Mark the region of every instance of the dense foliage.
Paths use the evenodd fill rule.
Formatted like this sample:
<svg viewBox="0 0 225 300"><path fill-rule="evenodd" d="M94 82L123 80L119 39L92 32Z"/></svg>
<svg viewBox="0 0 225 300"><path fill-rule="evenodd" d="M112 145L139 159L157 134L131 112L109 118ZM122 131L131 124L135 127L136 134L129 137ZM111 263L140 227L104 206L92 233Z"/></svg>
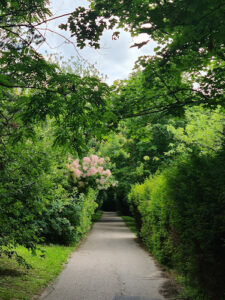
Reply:
<svg viewBox="0 0 225 300"><path fill-rule="evenodd" d="M62 244L69 244L79 240L90 228L92 217L97 207L96 199L98 188L90 189L90 185L83 191L78 192L71 181L69 171L67 167L68 159L68 155L63 148L56 148L52 146L54 139L52 132L54 128L54 122L47 121L44 125L33 127L33 136L28 138L24 137L16 142L10 139L14 137L10 135L4 139L3 148L1 152L2 161L0 191L1 197L0 224L1 222L0 237L0 252L10 256L15 255L18 261L26 264L20 256L18 256L14 249L18 245L23 245L29 249L35 251L37 243L47 243L52 242Z"/></svg>
<svg viewBox="0 0 225 300"><path fill-rule="evenodd" d="M192 299L224 299L224 289L222 281L224 265L224 197L224 173L222 169L224 148L224 50L225 42L223 33L224 27L224 5L222 1L194 1L108 1L92 0L89 9L79 8L68 18L69 26L61 26L65 30L69 28L74 34L81 49L87 44L99 48L99 40L104 30L116 28L112 38L118 38L119 27L129 31L135 36L140 33L147 33L150 39L132 46L143 47L153 38L159 45L154 56L139 57L133 73L128 80L114 82L110 96L112 102L113 126L118 129L95 148L101 153L109 156L115 167L112 172L118 181L118 186L108 191L103 197L109 207L115 207L126 211L130 205L130 211L135 217L141 236L150 250L165 265L174 269L185 277L186 284L192 288L186 296ZM151 178L142 183L151 173Z"/></svg>
<svg viewBox="0 0 225 300"><path fill-rule="evenodd" d="M91 66L87 68L82 62L71 61L62 65L51 57L47 60L37 51L40 45L46 40L40 28L51 16L47 1L23 0L25 1L0 1L0 64L1 68L0 81L0 245L0 253L5 253L10 257L15 254L18 261L23 262L14 250L17 245L23 245L29 249L35 251L37 243L44 242L70 243L81 238L90 227L92 215L97 206L95 202L97 193L88 189L85 194L75 192L73 185L69 181L69 173L66 166L69 153L76 156L80 153L88 153L87 142L93 136L99 136L108 130L103 121L104 108L107 104L106 96L108 92L108 86L97 76L99 75Z"/></svg>
<svg viewBox="0 0 225 300"><path fill-rule="evenodd" d="M74 194L69 197L65 201L59 193L59 195L55 194L54 199L47 205L45 210L37 221L37 225L41 231L41 235L44 239L47 242L66 245L70 244L74 242L78 242L87 233L90 228L92 221L92 217L98 205L95 201L97 194L94 190L89 189L86 195L82 194L78 195Z"/></svg>
<svg viewBox="0 0 225 300"><path fill-rule="evenodd" d="M184 280L187 287L186 296L192 299L212 299L216 296L219 300L224 298L224 288L221 280L224 276L224 210L224 189L225 175L223 170L224 152L224 128L225 122L223 109L219 106L215 111L199 107L186 108L184 116L176 117L165 117L157 122L152 119L150 124L145 124L146 119L129 121L120 129L120 133L116 134L100 145L99 149L110 157L116 166L112 171L118 182L118 186L106 194L113 200L115 194L120 203L116 208L132 214L135 218L140 237L150 251L159 261L167 267L175 269L177 273L184 276Z"/></svg>
<svg viewBox="0 0 225 300"><path fill-rule="evenodd" d="M223 167L224 161L224 153L220 153L214 157L204 155L200 157L192 154L190 157L184 157L165 170L160 174L155 175L141 184L133 186L129 195L129 199L132 210L140 226L140 235L148 248L160 262L169 267L176 269L179 273L184 275L189 284L201 291L202 299L222 299L225 297L223 283L225 262L223 254L225 250L224 239L225 232L224 203L224 180L225 176Z"/></svg>
<svg viewBox="0 0 225 300"><path fill-rule="evenodd" d="M76 38L78 43L81 48L88 44L98 48L101 35L105 29L122 28L131 32L134 36L141 33L147 34L150 38L144 42L132 46L142 47L152 39L158 42L159 46L154 57L146 57L140 58L138 64L143 71L130 79L127 87L122 83L121 88L116 90L118 98L126 101L116 101L115 110L115 119L137 115L150 114L158 111L175 112L187 104L203 103L210 106L224 102L224 96L221 90L224 85L224 67L225 59L224 55L225 39L223 34L225 25L224 18L224 1L220 0L214 1L177 1L166 1L150 0L144 1L136 0L128 1L124 0L118 1L92 0L89 10L80 7L68 18L68 25L61 26L64 30L69 28ZM114 31L113 37L118 38L118 31ZM121 92L125 91L124 96L120 97ZM198 83L198 88L192 82ZM186 76L186 81L182 80ZM137 89L133 89L135 84Z"/></svg>
<svg viewBox="0 0 225 300"><path fill-rule="evenodd" d="M134 36L145 32L149 38L141 43L136 43L132 47L143 47L152 39L158 43L154 56L145 56L139 58L129 79L115 82L110 88L102 82L97 71L76 62L62 63L54 59L46 59L36 50L45 40L42 26L54 18L47 7L48 1L36 1L32 0L0 2L0 67L0 226L0 251L12 256L14 247L19 244L33 250L38 242L50 242L68 244L82 237L90 227L92 216L97 206L133 214L141 237L149 249L162 264L175 270L178 275L182 275L190 289L185 295L191 299L225 299L223 282L225 265L224 252L224 194L224 138L225 34L225 6L222 0L161 1L155 0L122 0L118 1L92 0L88 9L80 7L70 14L67 23L59 25L62 30L69 30L81 49L88 44L96 48L100 47L100 37L105 29L114 29L113 39L118 38L120 27L130 32ZM68 165L68 156L73 158ZM23 260L17 255L18 262Z"/></svg>

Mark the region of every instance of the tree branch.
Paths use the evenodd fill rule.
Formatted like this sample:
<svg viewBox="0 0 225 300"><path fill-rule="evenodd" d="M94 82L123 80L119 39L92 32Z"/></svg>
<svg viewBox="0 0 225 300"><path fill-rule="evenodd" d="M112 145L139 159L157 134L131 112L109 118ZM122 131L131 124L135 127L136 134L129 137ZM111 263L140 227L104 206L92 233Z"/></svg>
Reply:
<svg viewBox="0 0 225 300"><path fill-rule="evenodd" d="M164 106L152 108L147 109L135 114L129 114L121 117L121 119L125 119L130 118L142 116L153 114L167 111L168 112L174 108L181 107L182 107L191 103L194 104L199 104L203 102L201 101L193 101L192 98L186 99L188 101L182 102L184 103L178 102L174 103Z"/></svg>
<svg viewBox="0 0 225 300"><path fill-rule="evenodd" d="M12 85L1 82L0 81L0 86L3 86L7 88L15 88L28 89L32 89L43 90L48 91L54 93L58 93L58 91L51 90L47 88L34 86L30 86L16 85Z"/></svg>
<svg viewBox="0 0 225 300"><path fill-rule="evenodd" d="M68 13L58 16L45 20L36 24L34 24L34 27L38 26L51 21L58 19L63 17L72 15L74 13L72 12L70 13Z"/></svg>
<svg viewBox="0 0 225 300"><path fill-rule="evenodd" d="M36 30L40 30L47 31L51 32L59 36L65 40L65 41L73 46L78 56L83 60L87 62L80 54L77 49L75 43L73 42L68 38L64 36L64 35L57 32L51 29L47 28L35 28Z"/></svg>

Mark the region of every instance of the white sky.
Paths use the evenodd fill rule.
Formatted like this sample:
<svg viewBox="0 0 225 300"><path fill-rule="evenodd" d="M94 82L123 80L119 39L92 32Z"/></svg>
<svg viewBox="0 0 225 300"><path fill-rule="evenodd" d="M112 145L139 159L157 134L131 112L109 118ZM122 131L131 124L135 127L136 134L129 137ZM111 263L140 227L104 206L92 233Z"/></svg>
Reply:
<svg viewBox="0 0 225 300"><path fill-rule="evenodd" d="M78 47L77 50L81 56L91 64L95 64L97 69L108 77L107 81L110 85L114 80L127 78L132 69L137 58L142 55L150 55L154 54L154 49L157 45L156 43L151 41L145 46L140 49L136 47L132 48L129 47L138 41L138 42L149 39L144 35L143 35L138 38L132 39L129 33L121 30L120 38L117 40L112 40L112 32L106 31L101 38L101 50L95 50L88 46L81 51ZM46 50L50 53L57 53L69 59L72 56L76 57L77 53L73 45L67 43L57 47L64 42L63 38L53 33L50 32L46 34L48 43L51 47L56 49L52 49L45 43L38 49L42 54ZM50 0L50 6L54 16L60 15L74 11L76 7L81 6L88 7L88 0ZM62 18L48 23L48 28L56 31L68 37L69 37L69 32L59 31L58 25L64 22L66 22L67 18ZM45 26L41 25L43 29Z"/></svg>

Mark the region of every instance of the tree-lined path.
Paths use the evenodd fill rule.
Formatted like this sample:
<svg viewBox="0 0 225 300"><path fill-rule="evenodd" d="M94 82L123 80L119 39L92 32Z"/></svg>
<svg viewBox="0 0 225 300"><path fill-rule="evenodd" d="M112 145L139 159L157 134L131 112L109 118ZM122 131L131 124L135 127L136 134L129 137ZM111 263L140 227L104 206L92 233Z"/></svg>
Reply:
<svg viewBox="0 0 225 300"><path fill-rule="evenodd" d="M136 243L135 236L126 226L122 219L115 214L115 213L103 213L101 221L96 223L91 232L82 244L80 248L75 251L66 267L59 277L56 283L45 290L40 299L53 300L61 299L68 300L101 300L122 299L148 299L161 300L165 298L160 294L160 289L166 279L162 277L161 271L156 266L149 254Z"/></svg>

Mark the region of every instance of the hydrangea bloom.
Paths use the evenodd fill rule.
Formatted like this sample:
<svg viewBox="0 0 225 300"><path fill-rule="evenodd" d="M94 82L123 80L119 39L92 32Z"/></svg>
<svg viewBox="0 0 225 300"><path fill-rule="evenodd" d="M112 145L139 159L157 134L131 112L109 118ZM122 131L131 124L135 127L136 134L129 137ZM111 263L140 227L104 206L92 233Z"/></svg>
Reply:
<svg viewBox="0 0 225 300"><path fill-rule="evenodd" d="M74 169L74 173L77 178L80 178L83 173L77 168L78 169Z"/></svg>
<svg viewBox="0 0 225 300"><path fill-rule="evenodd" d="M100 158L96 155L91 155L90 157L86 156L81 160L77 159L73 161L70 157L68 162L72 162L68 165L68 169L70 170L75 181L79 187L83 187L86 185L91 185L96 187L99 189L107 189L114 181L110 170L105 168L105 166L106 162L104 158Z"/></svg>
<svg viewBox="0 0 225 300"><path fill-rule="evenodd" d="M104 160L105 162L104 158L101 158L98 160L99 164L104 164Z"/></svg>
<svg viewBox="0 0 225 300"><path fill-rule="evenodd" d="M79 168L80 167L79 163L79 159L77 159L73 161L71 165L76 168Z"/></svg>
<svg viewBox="0 0 225 300"><path fill-rule="evenodd" d="M98 173L101 174L102 174L102 173L104 170L105 169L101 166L99 167L98 168Z"/></svg>
<svg viewBox="0 0 225 300"><path fill-rule="evenodd" d="M85 164L89 164L91 161L92 160L88 157L84 157L83 160L84 165Z"/></svg>

